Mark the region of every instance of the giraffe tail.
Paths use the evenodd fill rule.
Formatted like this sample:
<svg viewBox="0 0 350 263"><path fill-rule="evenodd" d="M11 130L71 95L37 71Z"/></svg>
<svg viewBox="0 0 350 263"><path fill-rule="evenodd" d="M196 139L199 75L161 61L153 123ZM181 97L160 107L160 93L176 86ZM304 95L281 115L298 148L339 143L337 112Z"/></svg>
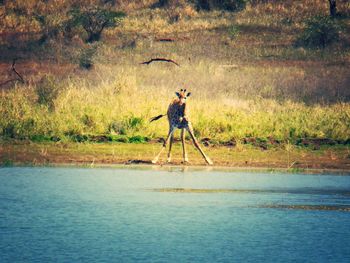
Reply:
<svg viewBox="0 0 350 263"><path fill-rule="evenodd" d="M150 121L151 122L155 121L161 118L167 114L162 114L151 118Z"/></svg>

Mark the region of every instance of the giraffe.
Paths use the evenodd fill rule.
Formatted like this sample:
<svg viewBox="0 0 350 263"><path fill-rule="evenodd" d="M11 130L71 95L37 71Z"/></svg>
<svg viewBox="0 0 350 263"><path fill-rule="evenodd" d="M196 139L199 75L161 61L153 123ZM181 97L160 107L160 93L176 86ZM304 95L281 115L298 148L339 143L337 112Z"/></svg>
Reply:
<svg viewBox="0 0 350 263"><path fill-rule="evenodd" d="M160 156L166 147L166 146L169 141L169 149L168 153L167 162L171 162L171 152L173 141L174 136L173 135L176 129L181 129L181 136L183 155L183 159L184 163L188 163L188 157L186 152L185 143L185 132L188 131L193 141L194 145L199 151L205 160L208 165L212 165L214 163L206 155L201 148L194 134L193 128L188 116L188 110L186 106L186 100L191 94L189 91L186 95L186 89L181 89L180 92L175 92L177 97L172 101L168 107L167 113L159 115L150 119L150 123L161 118L167 114L169 125L169 131L166 139L163 144L162 148L156 157L152 161L154 164L158 162Z"/></svg>

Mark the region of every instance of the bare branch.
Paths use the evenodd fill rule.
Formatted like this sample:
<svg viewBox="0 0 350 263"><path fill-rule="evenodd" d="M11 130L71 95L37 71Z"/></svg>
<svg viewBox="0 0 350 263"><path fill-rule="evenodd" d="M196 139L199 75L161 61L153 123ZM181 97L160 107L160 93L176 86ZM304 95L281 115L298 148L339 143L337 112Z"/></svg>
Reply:
<svg viewBox="0 0 350 263"><path fill-rule="evenodd" d="M2 83L0 83L0 87L5 85L14 81L18 81L17 77L16 79L10 79Z"/></svg>
<svg viewBox="0 0 350 263"><path fill-rule="evenodd" d="M0 87L12 82L17 81L21 81L19 82L25 83L25 81L21 75L19 74L15 68L15 64L17 59L13 59L13 61L11 67L11 71L12 71L16 74L16 78L7 80L4 82L0 83Z"/></svg>
<svg viewBox="0 0 350 263"><path fill-rule="evenodd" d="M140 63L141 64L145 64L147 65L155 61L167 62L172 63L178 66L181 66L178 63L171 59L161 58L152 58L151 60Z"/></svg>
<svg viewBox="0 0 350 263"><path fill-rule="evenodd" d="M17 71L15 68L15 64L17 59L14 59L11 67L11 69L18 77L20 82L21 81L22 83L26 83L25 82L23 78Z"/></svg>

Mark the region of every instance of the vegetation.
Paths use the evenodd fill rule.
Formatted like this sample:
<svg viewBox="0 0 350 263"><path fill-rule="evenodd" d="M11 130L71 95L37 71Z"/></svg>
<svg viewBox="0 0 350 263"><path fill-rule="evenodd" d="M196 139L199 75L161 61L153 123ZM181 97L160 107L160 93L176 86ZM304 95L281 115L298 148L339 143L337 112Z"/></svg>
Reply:
<svg viewBox="0 0 350 263"><path fill-rule="evenodd" d="M70 26L82 26L85 31L87 32L88 36L86 41L90 43L100 40L102 32L105 28L111 27L115 27L119 23L121 18L126 15L122 12L110 11L106 9L102 9L98 7L88 7L85 11L78 8L73 9L70 13L72 17L69 22L68 22Z"/></svg>
<svg viewBox="0 0 350 263"><path fill-rule="evenodd" d="M336 42L340 39L341 26L337 21L333 19L328 16L319 16L321 15L310 18L310 19L306 21L306 26L303 32L298 40L299 43L307 47L319 47L324 48L329 45Z"/></svg>
<svg viewBox="0 0 350 263"><path fill-rule="evenodd" d="M97 49L97 46L89 46L87 47L82 49L79 56L79 64L80 68L85 69L91 69L93 65L93 58L96 53Z"/></svg>
<svg viewBox="0 0 350 263"><path fill-rule="evenodd" d="M215 0L197 0L196 3L196 8L201 9L209 11L216 8L225 10L230 11L240 11L244 9L248 1L246 0L225 0L221 1Z"/></svg>
<svg viewBox="0 0 350 263"><path fill-rule="evenodd" d="M169 88L158 88L157 92L142 90L128 79L132 76L129 72L127 77L119 76L112 82L106 82L94 88L82 84L84 80L78 79L65 83L66 88L61 90L51 81L40 82L37 86L23 88L19 86L3 94L1 102L0 134L16 138L29 138L34 135L53 136L61 139L88 134L111 134L133 136L141 135L150 138L163 137L167 132L167 125L165 120L150 124L147 122L151 117L160 113L164 113L171 96ZM279 102L269 99L263 99L261 95L255 100L230 99L231 93L221 94L225 97L210 98L208 90L197 89L192 99L188 101L191 112L191 118L197 135L202 138L207 137L213 141L224 142L234 140L240 140L247 137L268 138L273 138L280 141L289 140L295 141L299 138L328 138L344 141L349 140L350 110L349 104L339 103L329 105L314 104L310 106L300 102L287 101ZM262 95L267 91L262 90Z"/></svg>
<svg viewBox="0 0 350 263"><path fill-rule="evenodd" d="M118 142L140 143L155 140L166 135L168 126L164 119L152 124L148 122L151 117L165 112L176 90L185 87L194 94L188 101L195 133L210 144L233 144L239 148L241 143L252 142L260 147L267 142L274 144L296 145L304 139L329 139L336 143L347 144L350 138L350 95L349 86L350 30L349 7L347 1L337 1L337 10L344 15L340 18L328 18L329 7L327 1L166 1L161 5L156 1L102 1L92 0L82 9L77 9L78 1L4 1L0 8L0 32L1 38L0 67L3 73L0 80L0 137L5 138L28 139L33 141ZM26 82L11 81L13 72L7 70L13 58L18 58L16 68ZM181 67L168 63L139 64L153 57L164 57L174 59ZM204 8L205 2L209 3L209 8ZM219 2L225 6L216 6Z"/></svg>

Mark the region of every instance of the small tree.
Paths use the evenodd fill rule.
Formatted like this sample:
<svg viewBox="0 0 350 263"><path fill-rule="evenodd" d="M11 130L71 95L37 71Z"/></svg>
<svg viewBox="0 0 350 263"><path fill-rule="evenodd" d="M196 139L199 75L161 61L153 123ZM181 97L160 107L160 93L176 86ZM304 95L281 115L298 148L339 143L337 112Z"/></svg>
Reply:
<svg viewBox="0 0 350 263"><path fill-rule="evenodd" d="M328 45L333 43L339 40L340 36L341 26L336 20L332 19L328 16L315 16L306 21L306 25L304 30L298 39L297 42L298 45L302 45L308 47L324 48Z"/></svg>
<svg viewBox="0 0 350 263"><path fill-rule="evenodd" d="M82 26L85 31L87 32L88 36L86 41L90 43L100 40L102 32L105 28L112 27L116 26L125 15L123 12L119 12L111 11L97 7L98 8L90 8L84 11L80 9L73 9L71 12L72 18L70 24L74 26Z"/></svg>

